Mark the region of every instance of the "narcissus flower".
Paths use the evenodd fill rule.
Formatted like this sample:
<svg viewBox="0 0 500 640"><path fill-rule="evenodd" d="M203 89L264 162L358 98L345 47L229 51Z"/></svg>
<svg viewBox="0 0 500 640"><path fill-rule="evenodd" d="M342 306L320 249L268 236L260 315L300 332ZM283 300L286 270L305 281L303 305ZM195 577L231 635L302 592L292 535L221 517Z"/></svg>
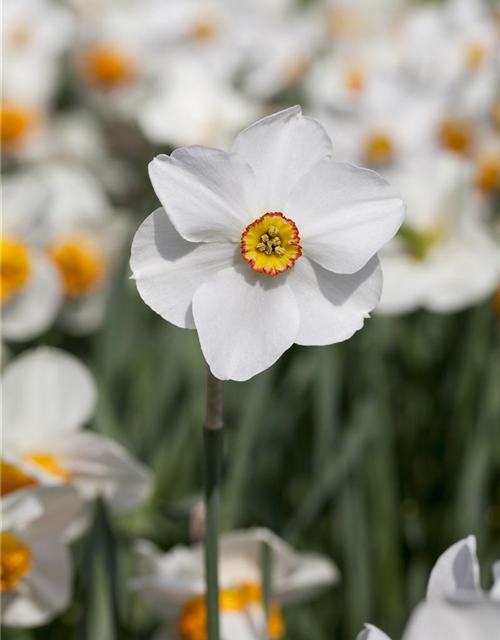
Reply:
<svg viewBox="0 0 500 640"><path fill-rule="evenodd" d="M40 246L35 224L47 205L48 195L42 184L33 177L23 174L4 179L3 206L3 223L1 245L0 289L4 339L11 341L25 341L36 337L48 329L55 320L60 310L63 295L60 277L56 268Z"/></svg>
<svg viewBox="0 0 500 640"><path fill-rule="evenodd" d="M302 601L338 581L339 575L336 567L327 557L310 553L299 554L266 528L226 533L220 538L220 584L221 640L258 640L266 636L265 631L266 626L261 583L261 560L265 544L271 551L271 589L272 599L268 624L268 637L277 640L284 635L285 626L281 613L281 606L289 603ZM131 589L142 592L162 617L174 624L177 632L174 636L160 634L157 638L173 638L180 640L198 640L206 637L206 613L204 597L205 584L204 577L203 546L199 545L188 548L179 546L164 554L150 542L143 540L136 545L137 575L131 582Z"/></svg>
<svg viewBox="0 0 500 640"><path fill-rule="evenodd" d="M63 534L77 513L80 503L75 490L69 486L39 488L29 492L19 492L2 499L1 556L1 623L8 626L28 628L46 624L69 605L72 587L72 571L70 554L63 539Z"/></svg>
<svg viewBox="0 0 500 640"><path fill-rule="evenodd" d="M96 397L95 383L87 369L77 358L60 350L49 348L41 348L25 352L6 367L3 377L3 422L4 452L2 462L2 495L19 492L37 485L72 484L86 501L102 495L116 511L125 511L136 507L148 496L151 483L150 472L117 443L96 433L80 430L94 412Z"/></svg>
<svg viewBox="0 0 500 640"><path fill-rule="evenodd" d="M430 575L427 590L427 600L416 608L402 636L402 640L439 640L446 638L457 640L497 640L500 627L500 564L496 563L493 569L494 586L489 593L482 590L480 582L480 570L476 550L476 540L473 535L454 544L439 557ZM391 640L388 636L373 625L366 625L365 629L359 634L357 640Z"/></svg>
<svg viewBox="0 0 500 640"><path fill-rule="evenodd" d="M138 290L145 302L165 319L181 327L198 330L202 350L214 375L222 379L245 380L271 366L292 344L323 345L346 340L357 331L380 298L382 277L376 253L395 234L403 219L405 207L395 190L375 172L331 161L332 144L321 125L295 107L265 118L238 135L229 153L198 146L189 147L155 158L149 167L153 185L163 207L157 210L141 225L132 245L131 266Z"/></svg>

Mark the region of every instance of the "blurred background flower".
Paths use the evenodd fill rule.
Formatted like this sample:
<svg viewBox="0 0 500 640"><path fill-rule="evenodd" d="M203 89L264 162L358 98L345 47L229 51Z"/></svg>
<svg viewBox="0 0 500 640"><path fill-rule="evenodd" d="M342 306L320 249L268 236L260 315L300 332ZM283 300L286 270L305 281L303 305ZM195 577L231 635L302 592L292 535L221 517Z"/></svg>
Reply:
<svg viewBox="0 0 500 640"><path fill-rule="evenodd" d="M244 384L228 383L222 522L224 531L266 526L295 547L336 559L343 583L280 611L284 639L353 640L368 620L394 638L400 638L412 610L425 596L429 572L443 549L469 534L476 535L486 590L490 564L500 555L500 12L492 0L4 0L1 121L3 208L1 259L2 353L5 367L2 508L6 536L2 559L2 619L6 640L131 637L148 640L164 629L136 592L126 593L135 538L155 544L155 567L177 546L203 535L203 515L189 517L200 498L204 363L196 334L167 324L140 301L127 264L133 233L158 206L146 169L155 156L193 143L229 150L237 133L262 117L300 104L304 115L318 119L332 139L333 159L373 169L398 190L408 209L404 226L379 255L385 283L379 308L350 342L320 348L293 346L275 365ZM80 492L88 503L85 533L72 516L61 520L51 509L58 494L82 512ZM417 616L422 628L443 613L426 605ZM216 313L227 317L233 299L228 291ZM62 534L77 527L68 553ZM31 534L43 522L39 551ZM476 617L472 608L463 613L463 628ZM49 571L45 558L57 558L59 570Z"/></svg>

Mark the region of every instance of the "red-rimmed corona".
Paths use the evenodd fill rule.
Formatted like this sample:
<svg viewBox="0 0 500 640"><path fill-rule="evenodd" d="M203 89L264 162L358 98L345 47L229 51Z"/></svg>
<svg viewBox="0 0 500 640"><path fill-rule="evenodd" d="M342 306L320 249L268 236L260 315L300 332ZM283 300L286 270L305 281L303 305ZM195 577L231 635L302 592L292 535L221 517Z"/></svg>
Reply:
<svg viewBox="0 0 500 640"><path fill-rule="evenodd" d="M280 212L268 212L247 226L242 235L241 244L241 253L243 258L255 272L264 273L270 276L275 276L286 271L294 266L296 261L302 254L299 232L295 223Z"/></svg>

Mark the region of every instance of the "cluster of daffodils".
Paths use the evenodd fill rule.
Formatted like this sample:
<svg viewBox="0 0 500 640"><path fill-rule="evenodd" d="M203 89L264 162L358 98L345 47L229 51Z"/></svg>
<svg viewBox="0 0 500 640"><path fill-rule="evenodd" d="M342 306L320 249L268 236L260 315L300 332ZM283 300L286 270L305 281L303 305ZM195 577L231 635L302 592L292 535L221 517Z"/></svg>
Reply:
<svg viewBox="0 0 500 640"><path fill-rule="evenodd" d="M500 623L500 561L493 565L493 586L489 592L482 590L480 580L480 568L476 553L476 540L473 535L450 546L437 561L431 573L428 584L426 600L415 609L402 636L402 640L440 640L449 638L455 640L495 640L499 637ZM391 640L388 636L375 626L367 624L365 629L359 634L357 640Z"/></svg>
<svg viewBox="0 0 500 640"><path fill-rule="evenodd" d="M2 377L3 397L3 442L1 464L1 508L2 522L1 545L1 623L8 626L31 627L45 624L68 607L72 598L72 565L69 544L87 528L90 522L94 500L100 496L114 511L122 512L137 508L148 496L151 489L150 471L114 441L82 428L92 417L96 401L96 388L91 374L78 359L60 350L42 347L24 353L8 364Z"/></svg>
<svg viewBox="0 0 500 640"><path fill-rule="evenodd" d="M88 333L97 329L104 313L109 279L120 248L125 218L115 207L129 201L137 178L126 165L144 152L146 158L154 146L169 149L197 144L229 150L238 131L279 108L301 103L306 113L321 120L333 142L332 159L374 169L399 190L410 211L397 238L381 252L386 284L379 308L380 313L401 314L422 307L444 314L482 302L498 288L500 276L498 203L500 199L500 31L498 16L485 0L455 0L419 5L399 0L374 4L368 0L314 0L303 4L297 0L66 0L5 0L2 25L4 50L1 136L4 165L12 177L37 178L62 162L73 166L74 192L63 181L51 182L48 194L31 186L30 202L9 201L2 247L2 305L8 318L5 336L8 340L29 340L44 332L57 318L70 333ZM256 252L272 255L274 268L281 271L283 258L293 255L280 237L270 236L263 223ZM66 221L50 215L49 230L34 212L58 210ZM266 206L261 215L286 212ZM252 249L246 259L262 262ZM36 294L44 286L47 295Z"/></svg>

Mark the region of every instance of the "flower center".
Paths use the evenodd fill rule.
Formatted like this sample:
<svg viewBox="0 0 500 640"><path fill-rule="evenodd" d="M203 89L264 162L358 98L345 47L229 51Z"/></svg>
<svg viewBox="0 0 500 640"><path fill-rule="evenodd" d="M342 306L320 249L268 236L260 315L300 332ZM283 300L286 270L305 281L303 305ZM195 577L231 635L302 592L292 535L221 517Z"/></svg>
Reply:
<svg viewBox="0 0 500 640"><path fill-rule="evenodd" d="M334 7L327 10L325 17L325 24L327 35L332 38L349 38L361 35L362 33L366 31L369 25L366 16L360 11L354 8L349 8L345 7Z"/></svg>
<svg viewBox="0 0 500 640"><path fill-rule="evenodd" d="M38 484L37 480L29 476L12 464L1 460L1 488L0 493L2 497L8 494L21 489L32 486L36 486Z"/></svg>
<svg viewBox="0 0 500 640"><path fill-rule="evenodd" d="M302 254L298 229L293 221L287 218L280 212L267 213L250 224L242 234L241 243L241 251L243 259L248 262L254 271L274 276L293 267L296 261Z"/></svg>
<svg viewBox="0 0 500 640"><path fill-rule="evenodd" d="M394 145L390 136L384 132L373 132L368 135L365 146L365 157L368 163L377 165L389 163L394 158L395 152Z"/></svg>
<svg viewBox="0 0 500 640"><path fill-rule="evenodd" d="M11 31L9 35L9 40L10 44L17 47L21 47L25 45L30 41L32 34L32 30L28 25L20 23L14 27Z"/></svg>
<svg viewBox="0 0 500 640"><path fill-rule="evenodd" d="M22 577L26 575L31 569L31 553L29 548L20 542L16 536L10 533L2 533L0 538L1 554L0 564L1 584L1 592L15 590L19 583Z"/></svg>
<svg viewBox="0 0 500 640"><path fill-rule="evenodd" d="M114 46L97 44L88 48L83 54L81 66L83 75L90 84L103 91L110 91L121 88L133 82L136 76L136 67L134 62L128 54L119 48Z"/></svg>
<svg viewBox="0 0 500 640"><path fill-rule="evenodd" d="M38 111L33 108L13 102L2 102L1 107L1 116L0 120L1 126L1 135L0 135L2 146L7 150L11 150L17 146L38 126L40 118Z"/></svg>
<svg viewBox="0 0 500 640"><path fill-rule="evenodd" d="M406 250L415 260L424 260L430 251L442 237L442 230L438 228L427 230L419 230L405 224L399 229L398 236L402 241Z"/></svg>
<svg viewBox="0 0 500 640"><path fill-rule="evenodd" d="M344 76L344 81L347 91L353 94L359 94L363 89L366 83L366 72L362 65L353 62L346 66Z"/></svg>
<svg viewBox="0 0 500 640"><path fill-rule="evenodd" d="M468 155L472 147L474 136L473 126L468 122L464 120L454 118L450 118L442 123L438 132L438 137L441 144L444 148L460 155Z"/></svg>
<svg viewBox="0 0 500 640"><path fill-rule="evenodd" d="M485 58L486 52L483 46L479 43L472 43L466 46L465 53L466 66L472 71L477 70Z"/></svg>
<svg viewBox="0 0 500 640"><path fill-rule="evenodd" d="M185 605L177 624L177 631L183 640L207 640L206 625L206 613L205 598L197 597ZM220 611L238 611L243 612L251 605L262 605L263 600L261 588L255 584L245 584L239 587L220 591ZM270 607L268 626L268 637L272 640L279 640L285 632L285 626L278 603L272 603Z"/></svg>
<svg viewBox="0 0 500 640"><path fill-rule="evenodd" d="M72 481L72 476L60 463L57 457L51 454L34 452L25 456L25 460L28 462L38 466L48 473L61 479L67 482Z"/></svg>
<svg viewBox="0 0 500 640"><path fill-rule="evenodd" d="M31 262L28 250L23 244L16 240L2 239L1 244L0 269L0 294L1 302L4 303L21 290L28 282L31 272Z"/></svg>
<svg viewBox="0 0 500 640"><path fill-rule="evenodd" d="M500 156L490 155L492 156L486 156L480 159L477 166L475 178L475 186L481 191L485 193L491 193L500 190Z"/></svg>
<svg viewBox="0 0 500 640"><path fill-rule="evenodd" d="M191 29L191 38L197 41L207 41L211 40L216 36L218 29L217 22L213 19L207 16L199 19L194 22Z"/></svg>
<svg viewBox="0 0 500 640"><path fill-rule="evenodd" d="M100 285L104 278L106 271L106 265L104 259L85 238L71 238L66 240L56 243L49 248L49 254L61 273L66 294L71 297L83 297Z"/></svg>

